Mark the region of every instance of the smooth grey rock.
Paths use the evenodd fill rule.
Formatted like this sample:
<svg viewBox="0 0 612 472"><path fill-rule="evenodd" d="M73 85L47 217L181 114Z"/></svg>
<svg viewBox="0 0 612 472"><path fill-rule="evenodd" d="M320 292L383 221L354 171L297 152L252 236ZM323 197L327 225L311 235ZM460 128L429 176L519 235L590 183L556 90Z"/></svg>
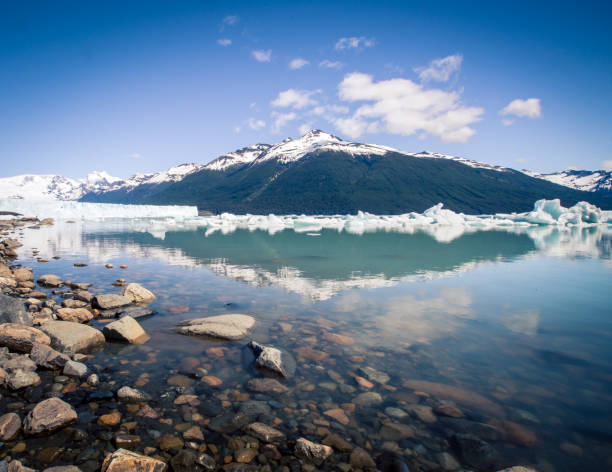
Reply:
<svg viewBox="0 0 612 472"><path fill-rule="evenodd" d="M125 296L113 294L104 294L95 296L92 301L92 305L97 308L104 309L113 309L128 305L131 303L131 300Z"/></svg>
<svg viewBox="0 0 612 472"><path fill-rule="evenodd" d="M180 323L176 331L181 334L200 336L206 336L228 340L237 340L246 337L255 324L256 320L251 315L237 314L228 314L194 319Z"/></svg>
<svg viewBox="0 0 612 472"><path fill-rule="evenodd" d="M135 283L130 283L122 290L121 295L126 297L131 300L132 303L149 303L153 302L156 298L154 294L150 291L139 284Z"/></svg>
<svg viewBox="0 0 612 472"><path fill-rule="evenodd" d="M0 293L0 323L15 323L27 326L32 326L32 316L28 311L23 301Z"/></svg>
<svg viewBox="0 0 612 472"><path fill-rule="evenodd" d="M40 402L34 407L26 417L24 421L24 431L26 435L36 435L50 433L76 422L78 418L76 411L67 403L55 397Z"/></svg>
<svg viewBox="0 0 612 472"><path fill-rule="evenodd" d="M118 320L110 323L103 327L103 333L106 339L130 343L141 343L149 339L149 338L144 330L136 320L128 315Z"/></svg>
<svg viewBox="0 0 612 472"><path fill-rule="evenodd" d="M58 276L54 274L46 274L39 277L37 281L38 284L44 287L58 287L63 284L63 280Z"/></svg>
<svg viewBox="0 0 612 472"><path fill-rule="evenodd" d="M51 346L55 349L69 355L85 351L104 343L105 339L101 331L87 325L65 321L51 321L41 325L41 330L45 332L51 339Z"/></svg>
<svg viewBox="0 0 612 472"><path fill-rule="evenodd" d="M389 375L383 372L368 366L358 368L360 374L369 380L378 383L382 385L386 384L390 379Z"/></svg>
<svg viewBox="0 0 612 472"><path fill-rule="evenodd" d="M82 363L70 360L65 364L63 371L63 375L71 377L81 378L88 374L88 369L86 365Z"/></svg>

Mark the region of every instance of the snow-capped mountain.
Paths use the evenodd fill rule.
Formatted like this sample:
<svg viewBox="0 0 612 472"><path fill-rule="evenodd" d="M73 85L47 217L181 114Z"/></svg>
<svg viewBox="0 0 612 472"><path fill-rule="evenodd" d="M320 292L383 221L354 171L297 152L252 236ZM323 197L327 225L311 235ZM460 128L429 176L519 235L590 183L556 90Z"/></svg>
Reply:
<svg viewBox="0 0 612 472"><path fill-rule="evenodd" d="M167 182L171 183L182 180L185 176L203 169L204 165L191 163L175 166L163 172L144 174L135 174L125 179L114 177L103 171L95 171L89 174L83 179L78 180L56 175L22 175L0 179L0 199L51 200L60 200L64 201L77 200L89 193L101 193L121 189L131 189L144 184L159 184Z"/></svg>
<svg viewBox="0 0 612 472"><path fill-rule="evenodd" d="M406 152L387 146L350 142L320 130L312 130L296 139L287 138L275 145L263 144L257 144L223 155L205 166L205 169L214 170L225 170L233 166L248 164L257 164L272 160L285 164L296 161L307 155L318 152L331 151L347 153L354 156L363 155L376 155L381 156L391 152L393 153L422 158L443 159L453 160L475 168L483 168L502 171L508 168L474 161L465 158L423 151L418 153Z"/></svg>
<svg viewBox="0 0 612 472"><path fill-rule="evenodd" d="M581 170L568 170L559 172L546 174L525 170L522 171L530 176L542 179L561 185L579 190L591 192L612 192L612 171L600 170L595 171Z"/></svg>
<svg viewBox="0 0 612 472"><path fill-rule="evenodd" d="M454 156L424 151L415 153L400 150L385 146L350 142L320 130L312 130L295 139L288 138L274 145L260 143L242 148L223 155L206 164L189 163L175 166L163 172L135 174L125 179L110 176L105 172L93 172L83 179L77 180L56 175L25 175L0 179L0 198L70 200L105 201L119 203L136 203L162 201L155 198L173 184L179 183L190 176L204 172L207 180L216 180L218 175L225 175L259 166L278 166L273 173L275 179L289 167L300 162L306 156L329 155L338 157L339 163L343 158L350 157L367 161L389 156L393 159L416 158L415 162L449 160L472 168L496 171L506 174L518 172L511 169ZM551 174L522 171L526 175L558 184L574 189L592 192L612 193L612 173L608 171L568 171ZM172 204L174 197L165 195L164 200Z"/></svg>

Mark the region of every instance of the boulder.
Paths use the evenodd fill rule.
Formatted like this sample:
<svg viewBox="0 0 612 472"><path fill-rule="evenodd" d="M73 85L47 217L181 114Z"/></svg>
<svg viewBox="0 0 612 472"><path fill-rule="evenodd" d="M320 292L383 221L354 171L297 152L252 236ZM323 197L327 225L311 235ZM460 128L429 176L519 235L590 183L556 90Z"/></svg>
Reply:
<svg viewBox="0 0 612 472"><path fill-rule="evenodd" d="M256 319L251 316L242 314L228 314L194 319L180 324L176 331L181 334L200 336L205 336L227 340L237 340L246 337L255 324Z"/></svg>
<svg viewBox="0 0 612 472"><path fill-rule="evenodd" d="M321 465L332 453L332 448L321 444L315 443L303 438L299 438L296 443L294 451L295 456L302 459L315 464L316 465Z"/></svg>
<svg viewBox="0 0 612 472"><path fill-rule="evenodd" d="M0 323L15 323L28 326L32 326L32 315L28 312L24 303L17 299L0 293Z"/></svg>
<svg viewBox="0 0 612 472"><path fill-rule="evenodd" d="M49 337L45 333L40 330L30 326L26 326L15 323L5 323L0 325L0 346L8 347L12 351L28 353L30 352L34 343L49 345L51 341Z"/></svg>
<svg viewBox="0 0 612 472"><path fill-rule="evenodd" d="M104 309L112 309L121 307L130 304L131 300L127 297L121 295L111 294L96 295L92 300L92 304L95 308Z"/></svg>
<svg viewBox="0 0 612 472"><path fill-rule="evenodd" d="M104 343L105 339L101 331L87 325L65 321L50 321L41 325L41 330L45 332L51 339L51 346L55 349L69 355L85 351Z"/></svg>
<svg viewBox="0 0 612 472"><path fill-rule="evenodd" d="M0 417L0 441L7 442L13 440L18 434L21 428L21 420L17 414L13 413L6 413Z"/></svg>
<svg viewBox="0 0 612 472"><path fill-rule="evenodd" d="M61 353L46 345L38 343L34 343L29 357L35 362L37 366L48 369L61 369L71 359L66 355Z"/></svg>
<svg viewBox="0 0 612 472"><path fill-rule="evenodd" d="M153 302L156 298L154 294L145 288L141 285L136 283L130 283L122 290L121 295L126 297L131 300L132 303L149 303Z"/></svg>
<svg viewBox="0 0 612 472"><path fill-rule="evenodd" d="M132 452L124 449L119 449L105 457L101 468L101 472L165 472L168 468L167 464L159 460Z"/></svg>
<svg viewBox="0 0 612 472"><path fill-rule="evenodd" d="M63 371L63 375L70 377L82 378L88 373L88 369L86 365L80 362L69 360L65 365Z"/></svg>
<svg viewBox="0 0 612 472"><path fill-rule="evenodd" d="M75 410L67 403L58 398L51 398L42 401L35 406L26 417L24 421L24 433L31 436L50 433L76 422L78 418Z"/></svg>
<svg viewBox="0 0 612 472"><path fill-rule="evenodd" d="M93 314L88 310L84 308L61 308L56 311L57 316L60 320L73 322L76 323L85 323L93 319Z"/></svg>
<svg viewBox="0 0 612 472"><path fill-rule="evenodd" d="M63 281L60 277L54 274L46 274L39 277L37 281L38 284L44 287L54 288L62 285Z"/></svg>
<svg viewBox="0 0 612 472"><path fill-rule="evenodd" d="M136 320L128 315L118 320L110 323L103 328L103 333L106 339L130 343L141 343L146 342L149 338L144 330Z"/></svg>
<svg viewBox="0 0 612 472"><path fill-rule="evenodd" d="M295 361L291 355L276 348L262 345L252 340L248 345L248 346L256 356L255 363L256 367L260 368L284 377L290 377L295 371L296 366Z"/></svg>
<svg viewBox="0 0 612 472"><path fill-rule="evenodd" d="M13 271L13 275L18 282L20 282L33 281L34 279L31 268L18 268Z"/></svg>

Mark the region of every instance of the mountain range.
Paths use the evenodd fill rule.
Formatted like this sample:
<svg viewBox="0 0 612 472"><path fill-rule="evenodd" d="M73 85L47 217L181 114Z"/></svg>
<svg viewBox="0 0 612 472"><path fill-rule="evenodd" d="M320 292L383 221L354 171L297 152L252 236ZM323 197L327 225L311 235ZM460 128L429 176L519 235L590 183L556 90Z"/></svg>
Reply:
<svg viewBox="0 0 612 472"><path fill-rule="evenodd" d="M353 213L360 210L376 213L402 213L410 211L422 211L442 201L448 209L468 213L489 213L530 210L535 200L542 198L560 198L566 206L584 200L607 209L612 208L612 172L575 170L544 174L492 165L459 157L427 152L410 153L384 146L349 142L319 130L313 130L296 139L286 139L276 144L255 144L221 156L207 164L183 164L158 173L136 174L126 179L114 178L104 172L94 172L85 179L76 180L54 175L47 176L29 175L0 179L0 198L75 200L91 202L146 204L189 204L210 212L259 213Z"/></svg>

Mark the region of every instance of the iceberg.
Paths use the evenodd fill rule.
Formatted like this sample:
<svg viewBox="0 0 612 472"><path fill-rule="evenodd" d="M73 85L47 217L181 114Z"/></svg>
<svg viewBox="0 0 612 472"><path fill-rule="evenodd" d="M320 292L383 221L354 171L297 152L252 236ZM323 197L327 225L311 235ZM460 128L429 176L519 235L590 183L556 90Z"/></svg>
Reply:
<svg viewBox="0 0 612 472"><path fill-rule="evenodd" d="M13 199L0 199L0 212L12 212L31 217L44 218L69 219L127 218L192 218L198 216L197 206L165 206L86 203L71 201L36 201ZM10 215L3 218L11 218Z"/></svg>

